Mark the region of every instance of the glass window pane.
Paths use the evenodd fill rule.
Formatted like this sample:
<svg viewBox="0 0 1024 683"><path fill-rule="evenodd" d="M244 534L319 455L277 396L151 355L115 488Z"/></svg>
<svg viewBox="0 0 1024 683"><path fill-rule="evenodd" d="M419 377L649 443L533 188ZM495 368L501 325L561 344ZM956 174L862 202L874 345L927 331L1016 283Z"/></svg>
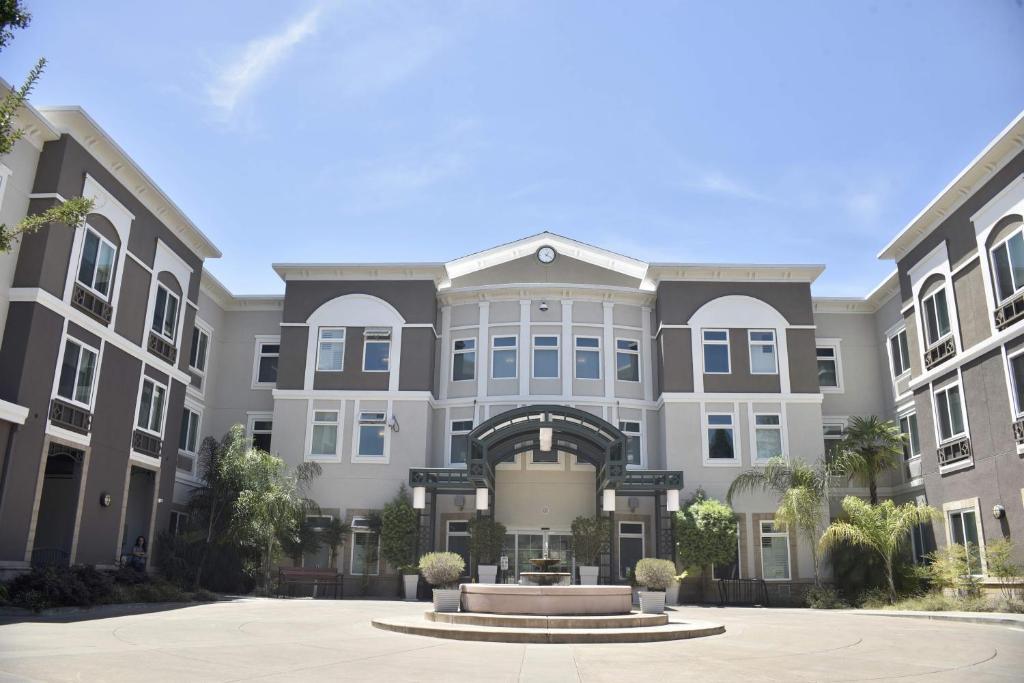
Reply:
<svg viewBox="0 0 1024 683"><path fill-rule="evenodd" d="M466 464L468 457L468 452L469 442L467 434L453 434L451 438L451 464Z"/></svg>
<svg viewBox="0 0 1024 683"><path fill-rule="evenodd" d="M817 360L819 386L824 387L838 387L836 364L834 360L824 359Z"/></svg>
<svg viewBox="0 0 1024 683"><path fill-rule="evenodd" d="M749 331L749 337L751 342L774 342L774 331Z"/></svg>
<svg viewBox="0 0 1024 683"><path fill-rule="evenodd" d="M313 426L311 449L311 453L315 455L335 455L337 442L337 424L319 425Z"/></svg>
<svg viewBox="0 0 1024 683"><path fill-rule="evenodd" d="M453 381L471 380L475 378L475 352L470 351L454 354L453 363L453 373L452 377Z"/></svg>
<svg viewBox="0 0 1024 683"><path fill-rule="evenodd" d="M534 354L534 376L538 378L557 378L559 375L558 361L559 355L557 350L553 349L535 349Z"/></svg>
<svg viewBox="0 0 1024 683"><path fill-rule="evenodd" d="M109 287L111 279L115 252L113 248L107 243L101 243L98 256L95 276L94 289L106 296L109 292Z"/></svg>
<svg viewBox="0 0 1024 683"><path fill-rule="evenodd" d="M150 414L152 405L153 395L153 384L149 381L144 382L141 398L137 426L144 428L148 428Z"/></svg>
<svg viewBox="0 0 1024 683"><path fill-rule="evenodd" d="M768 580L784 580L789 578L789 561L788 538L780 536L762 537L761 542L763 577Z"/></svg>
<svg viewBox="0 0 1024 683"><path fill-rule="evenodd" d="M732 459L734 456L733 443L733 430L730 428L712 428L708 430L709 453L709 457L713 459Z"/></svg>
<svg viewBox="0 0 1024 683"><path fill-rule="evenodd" d="M600 375L600 355L598 351L580 350L576 350L576 377L580 379L599 379Z"/></svg>
<svg viewBox="0 0 1024 683"><path fill-rule="evenodd" d="M963 414L960 391L959 387L954 387L947 392L949 397L949 406L952 434L956 435L964 432L964 421Z"/></svg>
<svg viewBox="0 0 1024 683"><path fill-rule="evenodd" d="M344 342L330 341L321 341L319 345L319 350L317 370L322 371L341 371L343 367L344 347Z"/></svg>
<svg viewBox="0 0 1024 683"><path fill-rule="evenodd" d="M493 343L495 347L516 347L517 338L513 336L504 336L502 337L494 337Z"/></svg>
<svg viewBox="0 0 1024 683"><path fill-rule="evenodd" d="M946 295L945 290L940 290L934 297L937 317L938 339L943 337L950 332L950 325Z"/></svg>
<svg viewBox="0 0 1024 683"><path fill-rule="evenodd" d="M751 372L763 374L774 374L776 371L775 346L764 344L755 344L750 348L751 358Z"/></svg>
<svg viewBox="0 0 1024 683"><path fill-rule="evenodd" d="M367 341L365 345L364 370L369 371L389 371L390 341Z"/></svg>
<svg viewBox="0 0 1024 683"><path fill-rule="evenodd" d="M920 443L918 433L918 426L916 414L909 415L909 432L911 455L920 455Z"/></svg>
<svg viewBox="0 0 1024 683"><path fill-rule="evenodd" d="M1010 360L1011 372L1013 379L1014 392L1017 412L1024 412L1024 354L1015 357Z"/></svg>
<svg viewBox="0 0 1024 683"><path fill-rule="evenodd" d="M623 353L621 352L616 354L616 369L617 379L621 381L639 381L639 355L635 353Z"/></svg>
<svg viewBox="0 0 1024 683"><path fill-rule="evenodd" d="M78 276L79 281L91 287L93 284L97 253L99 245L99 239L96 234L91 231L87 230L85 236L82 255Z"/></svg>
<svg viewBox="0 0 1024 683"><path fill-rule="evenodd" d="M535 338L534 345L540 347L557 347L558 343L558 338L555 336L541 336Z"/></svg>
<svg viewBox="0 0 1024 683"><path fill-rule="evenodd" d="M498 349L493 352L493 359L492 376L496 379L500 379L515 378L517 374L517 351L514 349Z"/></svg>
<svg viewBox="0 0 1024 683"><path fill-rule="evenodd" d="M897 376L901 375L905 369L903 365L903 357L901 354L899 343L900 336L895 336L890 339L890 348L894 375Z"/></svg>
<svg viewBox="0 0 1024 683"><path fill-rule="evenodd" d="M165 391L163 387L155 386L153 393L153 403L149 427L153 432L161 432L162 426L162 417Z"/></svg>
<svg viewBox="0 0 1024 683"><path fill-rule="evenodd" d="M172 295L167 295L167 308L163 323L163 334L168 338L174 340L175 336L177 320L177 311L178 303L177 298Z"/></svg>
<svg viewBox="0 0 1024 683"><path fill-rule="evenodd" d="M580 337L576 339L576 346L584 348L599 348L600 344L599 338L593 337Z"/></svg>
<svg viewBox="0 0 1024 683"><path fill-rule="evenodd" d="M86 404L90 403L91 391L93 380L95 367L96 355L90 350L82 348L80 357L75 397L78 402Z"/></svg>
<svg viewBox="0 0 1024 683"><path fill-rule="evenodd" d="M385 425L360 425L359 448L358 454L361 456L382 456L384 453L384 447Z"/></svg>
<svg viewBox="0 0 1024 683"><path fill-rule="evenodd" d="M781 430L774 428L769 429L759 428L756 431L756 439L757 457L760 459L767 459L782 455Z"/></svg>
<svg viewBox="0 0 1024 683"><path fill-rule="evenodd" d="M278 356L274 355L272 356L261 356L259 361L258 376L258 382L263 383L276 383L278 370Z"/></svg>
<svg viewBox="0 0 1024 683"><path fill-rule="evenodd" d="M625 452L626 450L626 459L627 465L642 465L641 448L641 436L627 435Z"/></svg>
<svg viewBox="0 0 1024 683"><path fill-rule="evenodd" d="M707 420L708 424L715 425L732 425L732 415L708 415Z"/></svg>
<svg viewBox="0 0 1024 683"><path fill-rule="evenodd" d="M707 373L729 373L729 346L722 344L706 344L704 347L704 371Z"/></svg>
<svg viewBox="0 0 1024 683"><path fill-rule="evenodd" d="M154 309L154 315L152 323L152 329L158 332L162 332L164 325L164 319L167 296L166 290L162 287L158 287Z"/></svg>
<svg viewBox="0 0 1024 683"><path fill-rule="evenodd" d="M937 409L939 424L940 438L944 440L950 438L953 434L950 421L949 412L949 402L946 392L940 392L936 395Z"/></svg>
<svg viewBox="0 0 1024 683"><path fill-rule="evenodd" d="M1007 243L1010 265L1012 269L1013 279L1013 287L1015 291L1024 286L1024 236L1018 231Z"/></svg>
<svg viewBox="0 0 1024 683"><path fill-rule="evenodd" d="M704 341L728 341L728 332L724 330L706 330L702 332Z"/></svg>
<svg viewBox="0 0 1024 683"><path fill-rule="evenodd" d="M632 537L620 537L619 542L620 578L626 578L627 572L631 573L635 568L636 563L643 557L643 539Z"/></svg>
<svg viewBox="0 0 1024 683"><path fill-rule="evenodd" d="M629 340L621 339L617 341L617 349L621 350L630 351L638 351L638 342L634 340Z"/></svg>
<svg viewBox="0 0 1024 683"><path fill-rule="evenodd" d="M179 442L178 446L180 450L188 451L188 436L190 421L189 417L191 413L186 409L182 414L179 436Z"/></svg>
<svg viewBox="0 0 1024 683"><path fill-rule="evenodd" d="M58 386L58 395L67 399L75 400L75 385L77 374L78 357L80 350L80 346L69 340L66 342Z"/></svg>
<svg viewBox="0 0 1024 683"><path fill-rule="evenodd" d="M1014 286L1007 245L1003 244L996 248L992 253L995 276L997 295L1000 300L1008 298L1014 292Z"/></svg>

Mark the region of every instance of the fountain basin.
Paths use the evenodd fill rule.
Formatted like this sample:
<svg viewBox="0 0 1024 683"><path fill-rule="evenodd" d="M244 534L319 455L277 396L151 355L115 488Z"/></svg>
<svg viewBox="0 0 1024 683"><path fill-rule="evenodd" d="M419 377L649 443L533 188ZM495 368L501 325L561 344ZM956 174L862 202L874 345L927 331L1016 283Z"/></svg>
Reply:
<svg viewBox="0 0 1024 683"><path fill-rule="evenodd" d="M564 586L531 586L496 584L461 584L461 609L465 612L538 615L554 616L559 615L604 615L629 614L632 609L632 592L630 586L586 586L582 585Z"/></svg>

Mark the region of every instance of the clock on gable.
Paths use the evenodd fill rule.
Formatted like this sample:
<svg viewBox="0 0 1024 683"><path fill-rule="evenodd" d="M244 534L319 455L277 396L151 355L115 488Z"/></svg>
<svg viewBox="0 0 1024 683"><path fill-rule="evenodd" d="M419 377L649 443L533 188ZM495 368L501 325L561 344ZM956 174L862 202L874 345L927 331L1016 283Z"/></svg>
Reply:
<svg viewBox="0 0 1024 683"><path fill-rule="evenodd" d="M548 264L554 261L557 254L553 247L547 246L543 246L537 250L536 255L538 259L541 263Z"/></svg>

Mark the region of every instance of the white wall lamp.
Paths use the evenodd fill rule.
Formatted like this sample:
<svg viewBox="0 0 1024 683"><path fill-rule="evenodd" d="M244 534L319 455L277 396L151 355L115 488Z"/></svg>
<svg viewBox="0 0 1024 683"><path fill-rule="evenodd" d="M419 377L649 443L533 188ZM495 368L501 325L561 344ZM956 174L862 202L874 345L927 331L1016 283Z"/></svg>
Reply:
<svg viewBox="0 0 1024 683"><path fill-rule="evenodd" d="M553 437L553 428L547 427L542 427L539 431L540 450L543 452L550 452L552 447Z"/></svg>
<svg viewBox="0 0 1024 683"><path fill-rule="evenodd" d="M426 491L425 487L417 486L413 488L413 508L420 510L425 509L425 495Z"/></svg>
<svg viewBox="0 0 1024 683"><path fill-rule="evenodd" d="M602 505L602 509L607 512L614 512L616 507L616 491L613 489L605 489L603 492Z"/></svg>
<svg viewBox="0 0 1024 683"><path fill-rule="evenodd" d="M488 510L489 504L489 490L486 488L476 488L476 509L479 511L484 511Z"/></svg>
<svg viewBox="0 0 1024 683"><path fill-rule="evenodd" d="M670 512L677 512L680 508L680 494L679 490L673 490L675 489L666 491L666 509Z"/></svg>

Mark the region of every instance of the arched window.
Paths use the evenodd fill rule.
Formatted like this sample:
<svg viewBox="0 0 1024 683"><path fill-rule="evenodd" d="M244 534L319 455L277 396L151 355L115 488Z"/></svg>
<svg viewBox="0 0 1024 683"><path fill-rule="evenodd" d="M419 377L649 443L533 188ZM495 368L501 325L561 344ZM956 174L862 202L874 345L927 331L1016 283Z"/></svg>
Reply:
<svg viewBox="0 0 1024 683"><path fill-rule="evenodd" d="M993 287L996 303L1001 304L1013 297L1024 288L1024 224L1019 216L1010 216L1000 221L992 232L989 249L992 271Z"/></svg>
<svg viewBox="0 0 1024 683"><path fill-rule="evenodd" d="M945 278L939 275L935 275L927 281L921 291L921 307L922 315L921 324L924 330L927 347L934 346L947 337L952 331L948 297Z"/></svg>

